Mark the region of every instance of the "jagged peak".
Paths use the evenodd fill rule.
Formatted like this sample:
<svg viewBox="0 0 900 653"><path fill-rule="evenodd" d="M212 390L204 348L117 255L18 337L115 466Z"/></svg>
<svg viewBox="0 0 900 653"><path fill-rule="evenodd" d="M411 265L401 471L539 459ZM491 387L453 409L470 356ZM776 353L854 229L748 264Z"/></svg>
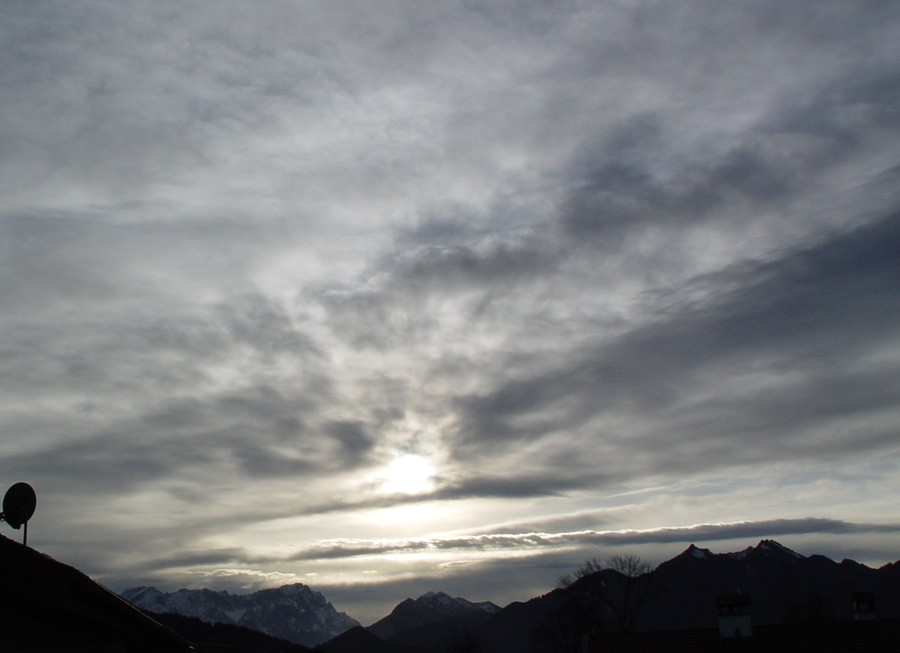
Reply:
<svg viewBox="0 0 900 653"><path fill-rule="evenodd" d="M473 605L480 609L489 614L494 614L500 611L501 607L494 603L490 601L484 601L475 603Z"/></svg>
<svg viewBox="0 0 900 653"><path fill-rule="evenodd" d="M464 598L458 597L453 597L442 591L429 591L416 599L415 603L439 610L445 608L454 606L469 609L483 607L478 604L473 603Z"/></svg>
<svg viewBox="0 0 900 653"><path fill-rule="evenodd" d="M782 545L774 540L764 539L760 541L755 550L766 552L771 551L786 554L796 559L804 559L804 556Z"/></svg>
<svg viewBox="0 0 900 653"><path fill-rule="evenodd" d="M414 609L424 609L443 613L450 612L479 610L489 613L493 613L501 609L490 601L475 603L460 597L454 597L442 591L429 591L415 599L407 598L396 606L392 613Z"/></svg>
<svg viewBox="0 0 900 653"><path fill-rule="evenodd" d="M694 558L702 560L712 557L713 555L709 549L698 547L693 543L691 543L688 548L679 555L678 558Z"/></svg>
<svg viewBox="0 0 900 653"><path fill-rule="evenodd" d="M307 585L299 582L297 583L288 584L280 586L280 589L291 589L296 590L307 591L305 590L314 591Z"/></svg>
<svg viewBox="0 0 900 653"><path fill-rule="evenodd" d="M753 554L768 554L773 553L786 555L794 559L801 560L806 557L773 540L769 539L763 539L754 547L748 547L741 551L722 554L718 554L712 553L709 549L700 547L693 543L678 556L674 559L686 559L709 560L721 555L731 559L744 560L749 556Z"/></svg>
<svg viewBox="0 0 900 653"><path fill-rule="evenodd" d="M301 583L295 583L269 589L290 596L296 596L313 597L317 598L322 597L322 594L306 585Z"/></svg>
<svg viewBox="0 0 900 653"><path fill-rule="evenodd" d="M258 590L251 593L230 594L226 591L214 591L206 588L195 590L183 588L173 593L155 593L145 590L142 596L129 597L129 590L124 593L126 600L132 600L136 606L162 612L169 612L208 621L244 626L272 635L276 631L289 640L306 645L315 645L333 637L350 627L359 625L357 621L338 611L318 592L301 583ZM286 608L295 615L286 621L279 616Z"/></svg>
<svg viewBox="0 0 900 653"><path fill-rule="evenodd" d="M845 567L865 568L869 568L868 566L855 560L847 558L843 558L839 564Z"/></svg>

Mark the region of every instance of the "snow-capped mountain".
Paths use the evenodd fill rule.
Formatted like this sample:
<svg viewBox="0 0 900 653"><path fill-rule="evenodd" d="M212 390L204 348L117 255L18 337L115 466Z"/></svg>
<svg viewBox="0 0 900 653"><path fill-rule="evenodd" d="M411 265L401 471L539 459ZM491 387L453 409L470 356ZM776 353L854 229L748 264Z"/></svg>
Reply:
<svg viewBox="0 0 900 653"><path fill-rule="evenodd" d="M159 613L172 613L199 618L205 622L233 624L253 629L283 639L308 646L314 646L330 639L359 624L356 620L337 610L319 593L302 584L293 584L243 595L205 589L193 590L182 589L171 593L162 592L152 587L139 587L128 589L121 596L138 608Z"/></svg>
<svg viewBox="0 0 900 653"><path fill-rule="evenodd" d="M409 644L416 643L421 645L432 639L445 639L457 632L468 632L476 627L498 612L501 608L490 602L474 603L459 597L452 597L443 592L429 592L416 599L407 599L396 606L389 615L367 628L368 631L387 641Z"/></svg>
<svg viewBox="0 0 900 653"><path fill-rule="evenodd" d="M449 617L477 613L494 614L500 610L499 606L489 601L474 603L460 597L452 597L443 592L428 592L414 601L417 605L425 607L444 617Z"/></svg>

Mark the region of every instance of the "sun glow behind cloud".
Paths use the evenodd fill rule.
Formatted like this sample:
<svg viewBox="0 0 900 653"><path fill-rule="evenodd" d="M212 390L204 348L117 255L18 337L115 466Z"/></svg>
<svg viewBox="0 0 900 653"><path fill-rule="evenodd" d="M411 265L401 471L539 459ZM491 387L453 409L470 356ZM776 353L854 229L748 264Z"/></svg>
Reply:
<svg viewBox="0 0 900 653"><path fill-rule="evenodd" d="M421 494L432 490L434 486L433 477L435 473L435 468L427 457L413 453L403 453L394 458L384 469L382 479L384 491L391 494Z"/></svg>

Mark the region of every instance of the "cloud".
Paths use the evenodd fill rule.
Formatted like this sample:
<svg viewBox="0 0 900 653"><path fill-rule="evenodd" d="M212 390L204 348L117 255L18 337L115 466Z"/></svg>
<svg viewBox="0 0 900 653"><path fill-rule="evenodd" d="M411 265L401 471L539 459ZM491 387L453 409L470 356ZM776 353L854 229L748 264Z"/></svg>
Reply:
<svg viewBox="0 0 900 653"><path fill-rule="evenodd" d="M755 441L754 462L769 453L774 460L784 454L774 443L795 441L794 455L813 455L829 435L809 436L811 427L823 428L838 418L874 416L895 409L891 363L855 369L846 363L890 346L898 331L892 317L898 309L895 288L900 276L896 263L900 249L896 219L894 215L864 227L831 236L817 246L788 251L774 260L748 262L692 282L717 288L703 302L669 303L654 320L588 350L576 352L564 364L546 373L498 385L489 393L458 397L460 444L471 447L457 451L505 450L558 432L584 430L610 416L632 415L636 436L598 433L592 441L627 465L629 459L658 450L675 432L687 460L699 460L696 448L712 452L727 438L734 444L751 432ZM681 433L679 421L686 415L708 417L707 423L687 423ZM842 443L849 450L859 450L860 434ZM871 446L889 446L885 433L870 442ZM740 446L727 456L740 461ZM704 467L714 463L707 455L702 458ZM670 452L665 454L666 466L673 464ZM682 296L692 297L690 283ZM684 405L691 405L691 413L681 412Z"/></svg>
<svg viewBox="0 0 900 653"><path fill-rule="evenodd" d="M336 421L328 424L325 429L326 433L336 440L340 446L345 464L358 464L372 449L374 445L371 437L365 431L364 425L358 422Z"/></svg>
<svg viewBox="0 0 900 653"><path fill-rule="evenodd" d="M415 540L355 540L321 544L293 555L290 560L309 560L374 556L399 552L476 551L532 551L581 547L610 547L633 546L655 543L681 543L737 540L746 541L759 538L795 535L822 534L897 533L900 529L899 524L856 523L820 518L802 518L697 525L629 531L596 531L509 533L480 534Z"/></svg>
<svg viewBox="0 0 900 653"><path fill-rule="evenodd" d="M246 551L236 548L201 551L187 551L164 557L157 557L139 562L130 569L130 573L150 572L162 568L170 568L174 567L191 568L213 565L219 565L245 559L247 555ZM223 575L220 573L214 572L209 575Z"/></svg>
<svg viewBox="0 0 900 653"><path fill-rule="evenodd" d="M770 113L728 135L727 142L717 133L700 136L708 142L678 150L675 160L667 150L680 124L664 124L661 114L647 113L628 116L611 126L571 163L571 191L563 207L561 223L566 235L576 241L597 238L621 246L622 237L649 229L682 229L709 222L754 220L754 213L789 210L791 201L808 192L816 180L871 146L871 139L883 134L896 115L897 78L890 70L875 70L862 82L856 70L849 79L830 80L802 105L784 99L784 106L773 107Z"/></svg>
<svg viewBox="0 0 900 653"><path fill-rule="evenodd" d="M413 494L403 493L386 494L369 497L336 497L326 502L309 504L295 511L307 516L333 513L352 512L419 504L428 504L433 502L460 501L468 499L519 499L539 497L558 496L570 490L582 488L596 482L598 474L580 475L563 478L556 472L549 470L542 474L527 469L521 473L502 476L472 475L465 474L458 480L443 478L437 479L439 487L431 491Z"/></svg>
<svg viewBox="0 0 900 653"><path fill-rule="evenodd" d="M220 586L227 590L237 587L245 591L252 591L296 583L300 581L296 575L292 574L276 572L267 572L251 569L242 569L224 568L206 572L198 572L199 583L204 588L215 590Z"/></svg>

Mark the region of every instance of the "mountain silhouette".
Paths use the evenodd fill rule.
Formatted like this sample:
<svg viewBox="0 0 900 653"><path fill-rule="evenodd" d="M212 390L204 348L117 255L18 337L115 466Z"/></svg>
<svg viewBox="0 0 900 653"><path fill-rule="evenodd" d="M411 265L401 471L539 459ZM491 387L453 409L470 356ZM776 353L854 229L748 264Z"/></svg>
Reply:
<svg viewBox="0 0 900 653"><path fill-rule="evenodd" d="M118 596L76 569L0 535L0 569L3 581L0 587L0 651L119 651L127 653L181 653L191 650L189 643Z"/></svg>
<svg viewBox="0 0 900 653"><path fill-rule="evenodd" d="M429 653L458 651L541 653L556 651L622 651L724 651L718 628L717 597L739 595L748 597L755 642L734 650L784 651L831 650L894 650L880 645L900 638L900 562L874 569L847 559L839 563L820 555L803 556L772 540L762 540L756 546L734 553L716 554L693 545L649 574L638 577L628 591L645 597L628 632L621 632L621 622L611 617L612 606L621 606L627 584L620 573L608 568L585 576L566 588L558 589L524 602L515 602L466 624L457 613L442 616L430 606L462 601L471 606L478 605L435 592L399 603L388 616L366 629L368 637L358 629L320 647L330 653L394 652L396 646L416 644ZM852 597L863 594L875 602L872 622L856 622Z"/></svg>
<svg viewBox="0 0 900 653"><path fill-rule="evenodd" d="M310 653L313 649L274 637L246 627L221 623L211 624L194 617L189 617L168 613L160 614L149 612L149 616L168 627L192 643L200 653L226 651L230 653Z"/></svg>
<svg viewBox="0 0 900 653"><path fill-rule="evenodd" d="M226 591L214 591L207 589L181 589L175 592L162 592L152 587L138 587L125 590L121 596L142 609L157 613L170 613L199 618L206 622L238 625L295 643L311 646L324 642L358 624L356 620L337 610L321 594L302 584L297 583L276 588L264 589L248 594L232 594Z"/></svg>
<svg viewBox="0 0 900 653"><path fill-rule="evenodd" d="M389 615L366 629L353 625L317 647L328 653L444 653L461 651L541 653L564 650L615 651L723 650L718 627L717 597L743 597L752 623L752 636L741 650L779 651L834 650L894 651L900 638L900 561L874 569L848 559L837 562L820 555L803 556L771 540L762 540L754 547L731 553L716 554L693 545L628 586L619 572L609 569L586 575L569 586L501 609L490 603L474 603L436 591L399 603ZM147 614L76 569L0 535L0 568L5 578L0 590L0 651L117 651L125 653L180 653L189 651L298 652L308 649L233 625L211 625L194 618L163 614ZM249 594L249 599L218 592L184 590L167 595L151 588L136 588L127 594L140 599L170 596L187 605L199 597L208 609L240 611L271 620L272 629L296 627L299 615L322 624L357 623L335 610L318 592L300 584ZM625 588L649 588L626 633L609 612L628 599Z"/></svg>
<svg viewBox="0 0 900 653"><path fill-rule="evenodd" d="M638 633L707 632L714 646L718 646L718 626L717 597L736 594L748 596L753 628L790 626L794 629L774 637L786 642L799 629L808 628L807 640L828 624L834 639L846 634L835 625L854 623L853 594L864 592L872 595L879 624L889 624L894 629L900 618L900 564L892 563L876 570L847 559L839 563L819 555L803 556L771 540L762 540L757 546L734 553L715 554L692 545L676 557L659 565L651 574L655 592L636 617L632 633L618 633L610 622L596 622L611 651L614 642L644 642L645 650L652 650L654 641L662 642L657 650L667 650L667 639ZM502 653L506 651L540 651L561 650L565 639L579 641L588 629L584 621L573 617L586 607L602 612L604 603L583 602L595 590L614 590L622 585L611 581L617 572L607 569L584 577L568 588L555 590L526 602L510 604L471 634L483 653ZM603 600L614 603L622 597L606 595Z"/></svg>
<svg viewBox="0 0 900 653"><path fill-rule="evenodd" d="M431 648L438 644L446 645L450 643L462 644L468 635L501 609L491 602L474 603L459 597L454 598L442 592L429 592L416 599L407 599L396 606L389 615L365 629L387 642L404 645Z"/></svg>
<svg viewBox="0 0 900 653"><path fill-rule="evenodd" d="M327 653L358 653L362 652L369 653L427 653L428 649L387 642L361 626L357 626L345 632L326 643L320 645L315 649Z"/></svg>
<svg viewBox="0 0 900 653"><path fill-rule="evenodd" d="M854 592L872 592L879 618L900 618L900 569L894 564L874 569L847 559L838 563L822 555L803 556L771 540L762 540L756 547L733 553L715 554L692 545L680 555L659 565L655 573L663 587L657 604L642 617L641 629L699 628L716 626L717 613L709 608L716 595L745 594L750 597L753 622L759 624L800 622L851 621L854 617L851 597Z"/></svg>

